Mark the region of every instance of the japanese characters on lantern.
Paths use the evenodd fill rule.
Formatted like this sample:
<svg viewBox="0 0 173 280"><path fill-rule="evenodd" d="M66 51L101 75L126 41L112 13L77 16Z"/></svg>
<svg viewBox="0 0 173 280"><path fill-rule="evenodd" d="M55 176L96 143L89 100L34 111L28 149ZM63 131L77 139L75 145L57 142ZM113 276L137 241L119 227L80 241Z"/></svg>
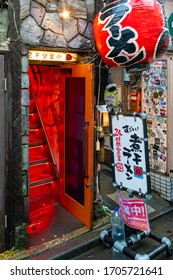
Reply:
<svg viewBox="0 0 173 280"><path fill-rule="evenodd" d="M165 25L165 20L163 8L157 0L117 0L103 7L94 20L93 26L94 36L97 48L102 58L107 65L117 67L129 67L136 64L142 64L153 61L163 55L167 49L169 44L169 33Z"/></svg>

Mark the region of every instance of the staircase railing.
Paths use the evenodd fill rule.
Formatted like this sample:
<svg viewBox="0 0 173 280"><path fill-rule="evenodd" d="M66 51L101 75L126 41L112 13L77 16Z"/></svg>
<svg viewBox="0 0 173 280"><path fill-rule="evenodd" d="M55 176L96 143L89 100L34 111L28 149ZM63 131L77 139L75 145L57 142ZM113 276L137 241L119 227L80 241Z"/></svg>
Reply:
<svg viewBox="0 0 173 280"><path fill-rule="evenodd" d="M50 152L51 158L53 163L57 178L59 178L59 171L57 167L56 161L54 157L54 156L50 143L46 130L41 114L39 108L35 97L33 93L31 93L31 91L30 90L30 94L32 94L32 96L35 103L35 107L36 106L39 117L43 130L44 134L46 138L47 144Z"/></svg>

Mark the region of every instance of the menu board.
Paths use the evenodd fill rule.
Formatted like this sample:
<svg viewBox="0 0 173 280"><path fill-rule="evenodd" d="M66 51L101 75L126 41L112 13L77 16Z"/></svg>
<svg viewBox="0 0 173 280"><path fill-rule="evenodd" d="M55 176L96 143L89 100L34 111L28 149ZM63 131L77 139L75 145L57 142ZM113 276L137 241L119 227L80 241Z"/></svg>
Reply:
<svg viewBox="0 0 173 280"><path fill-rule="evenodd" d="M159 60L154 62L150 65L150 69L143 72L142 80L143 96L143 100L142 109L147 115L147 128L149 144L149 153L150 169L163 173L167 173L167 60Z"/></svg>
<svg viewBox="0 0 173 280"><path fill-rule="evenodd" d="M150 192L150 177L149 172L148 149L148 143L146 127L146 115L144 114L141 116L140 114L136 115L123 115L118 115L112 116L111 121L111 126L112 132L111 143L113 155L113 172L114 176L115 187L121 188L125 190L129 190L134 193L145 195Z"/></svg>

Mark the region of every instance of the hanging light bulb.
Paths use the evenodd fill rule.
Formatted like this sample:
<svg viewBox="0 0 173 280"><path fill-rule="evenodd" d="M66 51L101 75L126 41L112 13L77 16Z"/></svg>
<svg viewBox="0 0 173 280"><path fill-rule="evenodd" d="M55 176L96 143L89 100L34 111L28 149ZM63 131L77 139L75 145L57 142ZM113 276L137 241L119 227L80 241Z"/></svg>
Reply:
<svg viewBox="0 0 173 280"><path fill-rule="evenodd" d="M70 12L68 8L67 9L67 5L66 1L64 1L61 3L61 7L59 13L59 14L61 18L66 19L70 16Z"/></svg>
<svg viewBox="0 0 173 280"><path fill-rule="evenodd" d="M67 19L69 16L69 11L66 9L64 9L60 15L62 18Z"/></svg>

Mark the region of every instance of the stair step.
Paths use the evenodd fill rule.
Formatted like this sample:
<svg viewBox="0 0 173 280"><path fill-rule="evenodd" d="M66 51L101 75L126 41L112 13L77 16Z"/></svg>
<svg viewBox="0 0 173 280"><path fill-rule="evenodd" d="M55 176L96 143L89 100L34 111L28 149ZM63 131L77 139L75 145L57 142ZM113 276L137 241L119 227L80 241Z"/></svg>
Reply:
<svg viewBox="0 0 173 280"><path fill-rule="evenodd" d="M31 187L36 186L41 184L45 184L51 182L55 181L54 180L54 176L53 176L50 174L40 174L38 175L34 175L30 176L30 182L29 186Z"/></svg>
<svg viewBox="0 0 173 280"><path fill-rule="evenodd" d="M29 124L29 128L30 130L39 129L40 127L40 125L38 124L34 124L36 125L32 124L34 125Z"/></svg>
<svg viewBox="0 0 173 280"><path fill-rule="evenodd" d="M39 127L40 126L40 122L39 118L38 113L30 113L29 116L29 126L32 127Z"/></svg>
<svg viewBox="0 0 173 280"><path fill-rule="evenodd" d="M42 139L38 140L39 139L33 139L33 142L31 143L29 143L29 147L33 147L41 145L44 145L44 141Z"/></svg>
<svg viewBox="0 0 173 280"><path fill-rule="evenodd" d="M54 208L53 204L57 201L58 197L58 188L59 180L57 180L55 172L53 163L50 159L50 152L48 148L44 132L42 128L38 113L33 99L30 100L29 115L29 174L30 179L29 186L30 212L30 220L34 220L34 224L29 226L37 227L37 221L39 224L39 220L40 215L44 215Z"/></svg>
<svg viewBox="0 0 173 280"><path fill-rule="evenodd" d="M30 202L37 202L37 201L45 198L46 197L58 197L58 180L57 180L44 184L38 184L35 186L30 187L29 192L29 196Z"/></svg>
<svg viewBox="0 0 173 280"><path fill-rule="evenodd" d="M29 147L29 160L30 164L34 164L35 162L35 164L39 162L41 163L41 161L45 162L48 161L48 152L46 146L47 145L39 145L37 146Z"/></svg>
<svg viewBox="0 0 173 280"><path fill-rule="evenodd" d="M33 161L31 161L29 162L29 166L35 165L38 164L43 164L47 162L48 162L48 158L40 158L42 159L37 159Z"/></svg>
<svg viewBox="0 0 173 280"><path fill-rule="evenodd" d="M43 131L43 130L42 128L38 128L36 129L30 129L29 132L29 144L31 144L31 145L35 143L43 143L43 141L45 138Z"/></svg>
<svg viewBox="0 0 173 280"><path fill-rule="evenodd" d="M41 164L38 164L30 166L29 171L31 176L37 174L42 174L46 173L55 174L53 173L54 169L53 163L49 161L49 162Z"/></svg>

